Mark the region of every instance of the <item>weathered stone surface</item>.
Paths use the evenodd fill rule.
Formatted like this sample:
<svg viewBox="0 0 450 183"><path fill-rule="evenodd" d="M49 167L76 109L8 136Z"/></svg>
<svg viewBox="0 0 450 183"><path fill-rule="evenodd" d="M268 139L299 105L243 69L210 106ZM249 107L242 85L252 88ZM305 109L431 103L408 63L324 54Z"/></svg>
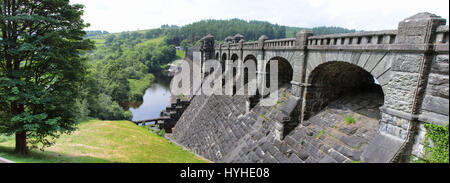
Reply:
<svg viewBox="0 0 450 183"><path fill-rule="evenodd" d="M444 98L431 96L426 96L424 100L423 108L426 110L435 112L439 114L447 115L448 117L449 113L449 100Z"/></svg>
<svg viewBox="0 0 450 183"><path fill-rule="evenodd" d="M401 21L398 30L393 30L317 36L313 36L306 32L300 33L294 38L271 40L264 36L256 42L244 42L241 36L229 39L230 43L215 46L213 36L207 36L202 41L202 48L191 55L193 60L203 61L212 58L214 54L227 58L244 57L251 55L259 60L277 59L286 60L292 69L292 81L280 88L279 100L275 106L265 106L257 105L250 109L247 105L249 98L245 96L195 96L176 124L173 134L178 142L213 161L218 162L320 162L329 163L358 161L362 159L366 162L389 162L402 153L411 153L416 156L423 156L423 129L420 128L411 152L401 152L406 150L401 148L410 133L411 121L439 123L439 121L448 121L449 99L449 79L448 39L443 35L448 35L448 29L443 18L427 13L421 13ZM383 94L382 100L375 100L368 95L361 95L365 89ZM258 77L264 77L266 73L262 72L266 65L258 61ZM345 125L345 118L349 115L355 118L356 123ZM374 77L382 87L367 84L375 82ZM385 110L380 114L379 109L382 105ZM289 96L281 96L284 91Z"/></svg>
<svg viewBox="0 0 450 183"><path fill-rule="evenodd" d="M433 63L432 64L431 72L433 73L447 75L448 77L449 73L449 55L447 54L439 54L441 55L437 55Z"/></svg>
<svg viewBox="0 0 450 183"><path fill-rule="evenodd" d="M394 159L396 154L401 147L404 142L400 139L393 136L391 136L383 134L378 134L374 139L369 145L367 149L362 155L364 162L369 162L367 163L376 162L390 162Z"/></svg>

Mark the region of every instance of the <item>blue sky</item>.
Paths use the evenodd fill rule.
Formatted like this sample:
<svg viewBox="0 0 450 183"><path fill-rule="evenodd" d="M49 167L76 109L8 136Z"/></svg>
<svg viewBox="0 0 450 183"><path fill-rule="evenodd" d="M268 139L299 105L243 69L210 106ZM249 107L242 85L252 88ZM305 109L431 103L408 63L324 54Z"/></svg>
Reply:
<svg viewBox="0 0 450 183"><path fill-rule="evenodd" d="M430 12L446 18L448 23L449 11L449 0L373 0L369 1L361 0L71 0L71 3L77 3L86 5L84 19L92 25L87 30L104 30L115 32L150 29L159 27L163 24L173 24L181 26L205 19L225 19L238 18L246 20L260 20L283 25L303 27L328 26L338 26L360 30L375 30L396 29L399 21L420 12Z"/></svg>

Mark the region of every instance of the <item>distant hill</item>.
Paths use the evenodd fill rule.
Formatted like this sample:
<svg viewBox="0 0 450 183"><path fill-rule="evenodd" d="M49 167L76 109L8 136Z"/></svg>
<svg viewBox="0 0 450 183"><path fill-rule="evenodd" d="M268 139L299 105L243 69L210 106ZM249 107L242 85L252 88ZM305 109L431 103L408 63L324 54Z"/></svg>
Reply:
<svg viewBox="0 0 450 183"><path fill-rule="evenodd" d="M226 37L238 34L243 35L245 40L250 41L257 40L260 36L265 35L271 39L290 38L294 37L297 32L304 29L313 31L314 35L321 35L341 33L347 33L356 32L356 29L349 29L341 27L329 26L323 26L311 28L286 26L275 24L265 21L255 21L257 20L248 21L239 19L219 20L210 19L196 22L181 27L174 25L163 24L160 28L147 30L131 31L110 34L106 31L87 31L87 37L93 39L97 39L98 46L112 42L114 38L126 38L130 36L136 38L135 40L145 39L146 40L156 38L164 35L166 43L182 47L195 45L200 39L208 34L214 35L216 42L221 43Z"/></svg>
<svg viewBox="0 0 450 183"><path fill-rule="evenodd" d="M295 37L295 36L298 31L306 29L307 30L311 30L316 36L323 35L333 34L344 33L349 33L356 32L356 30L354 29L348 29L340 27L332 26L322 26L318 27L310 28L290 27L287 27L286 30L286 37L289 38Z"/></svg>
<svg viewBox="0 0 450 183"><path fill-rule="evenodd" d="M107 31L97 30L93 30L95 31L86 31L86 37L90 38L93 37L99 37L109 34L109 32Z"/></svg>
<svg viewBox="0 0 450 183"><path fill-rule="evenodd" d="M237 34L240 34L244 36L246 40L257 40L260 36L265 35L272 39L287 38L294 37L297 32L303 29L313 30L314 35L319 35L354 32L357 30L338 27L329 27L325 26L310 28L292 27L274 24L264 21L247 21L239 19L232 19L230 20L204 20L187 25L177 29L175 28L167 32L167 37L166 41L170 44L185 46L187 44L194 44L203 37L208 34L212 34L219 43L224 40L228 36L233 36Z"/></svg>

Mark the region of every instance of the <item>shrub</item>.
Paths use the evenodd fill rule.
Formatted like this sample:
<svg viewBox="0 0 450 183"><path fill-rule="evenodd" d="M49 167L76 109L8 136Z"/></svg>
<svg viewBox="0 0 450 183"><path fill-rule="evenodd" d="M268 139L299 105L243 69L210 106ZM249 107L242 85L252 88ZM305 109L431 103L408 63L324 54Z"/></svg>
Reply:
<svg viewBox="0 0 450 183"><path fill-rule="evenodd" d="M165 129L161 129L158 133L159 136L164 137L165 135Z"/></svg>
<svg viewBox="0 0 450 183"><path fill-rule="evenodd" d="M320 137L324 134L324 130L320 130L322 131L317 135L317 137L315 138L320 139Z"/></svg>
<svg viewBox="0 0 450 183"><path fill-rule="evenodd" d="M346 125L351 124L352 124L356 122L356 121L352 116L348 115L349 116L346 116L345 124L348 124Z"/></svg>
<svg viewBox="0 0 450 183"><path fill-rule="evenodd" d="M425 153L429 156L424 159L426 162L435 163L449 163L449 123L447 122L446 126L437 125L429 123L424 124L427 132L425 138ZM430 139L432 140L433 146L430 145Z"/></svg>

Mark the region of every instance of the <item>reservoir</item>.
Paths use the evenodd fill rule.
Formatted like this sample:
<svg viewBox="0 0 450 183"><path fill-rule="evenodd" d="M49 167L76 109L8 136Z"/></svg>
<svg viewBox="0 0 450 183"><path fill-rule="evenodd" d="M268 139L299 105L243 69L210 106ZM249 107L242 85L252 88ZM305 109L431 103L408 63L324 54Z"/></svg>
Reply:
<svg viewBox="0 0 450 183"><path fill-rule="evenodd" d="M166 108L170 103L171 94L169 87L169 78L159 78L157 77L155 81L145 92L143 99L142 104L132 105L129 108L133 115L132 121L144 120L149 119L156 118L160 117L160 112Z"/></svg>

